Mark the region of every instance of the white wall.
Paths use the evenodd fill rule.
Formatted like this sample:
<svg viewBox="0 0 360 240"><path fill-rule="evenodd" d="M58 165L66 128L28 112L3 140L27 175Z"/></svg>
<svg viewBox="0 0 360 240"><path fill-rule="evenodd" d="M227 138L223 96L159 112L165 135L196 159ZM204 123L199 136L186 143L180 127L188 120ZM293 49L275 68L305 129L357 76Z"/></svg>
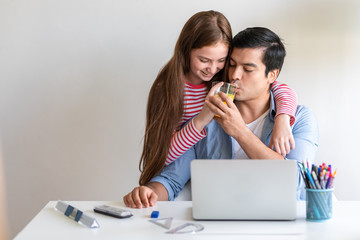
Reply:
<svg viewBox="0 0 360 240"><path fill-rule="evenodd" d="M110 0L1 0L0 8L0 128L4 154L10 219L12 236L22 229L49 200L122 200L122 196L136 186L139 174L138 163L141 151L147 95L150 87L160 68L171 56L176 39L185 21L197 11L213 9L223 12L232 24L234 34L248 26L266 26L278 33L285 41L288 53L284 67L279 80L288 84L297 91L300 103L308 105L316 114L320 125L320 145L317 161L331 163L338 169L335 192L340 200L360 200L359 179L357 175L360 164L358 157L359 116L357 105L360 101L360 69L357 65L360 61L360 2L343 0L295 1L282 0L270 1L266 0L250 1L231 0L227 1L207 0L192 1L144 0L122 1Z"/></svg>

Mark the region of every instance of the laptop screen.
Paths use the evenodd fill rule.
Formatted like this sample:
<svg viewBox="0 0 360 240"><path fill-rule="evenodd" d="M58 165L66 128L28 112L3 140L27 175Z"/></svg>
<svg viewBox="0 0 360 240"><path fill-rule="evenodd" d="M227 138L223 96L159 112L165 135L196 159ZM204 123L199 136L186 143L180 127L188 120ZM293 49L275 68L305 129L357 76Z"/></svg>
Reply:
<svg viewBox="0 0 360 240"><path fill-rule="evenodd" d="M293 160L213 160L193 160L191 163L191 186L193 206L193 219L214 220L288 220L295 219L296 215L297 172L297 161Z"/></svg>

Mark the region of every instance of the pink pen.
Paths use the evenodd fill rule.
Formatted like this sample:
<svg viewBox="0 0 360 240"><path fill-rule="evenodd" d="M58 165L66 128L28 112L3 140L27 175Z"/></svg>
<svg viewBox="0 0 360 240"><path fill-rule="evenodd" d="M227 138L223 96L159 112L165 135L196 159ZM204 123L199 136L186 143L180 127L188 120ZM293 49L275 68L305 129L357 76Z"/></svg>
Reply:
<svg viewBox="0 0 360 240"><path fill-rule="evenodd" d="M328 180L330 176L330 172L328 171L327 170L325 177L325 182L327 183Z"/></svg>

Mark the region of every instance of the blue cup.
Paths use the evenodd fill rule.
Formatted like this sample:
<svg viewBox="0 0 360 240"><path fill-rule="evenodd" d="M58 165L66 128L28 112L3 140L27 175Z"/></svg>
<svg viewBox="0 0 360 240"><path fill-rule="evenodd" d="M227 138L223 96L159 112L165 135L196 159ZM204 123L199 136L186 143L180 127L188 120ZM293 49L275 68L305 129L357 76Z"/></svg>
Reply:
<svg viewBox="0 0 360 240"><path fill-rule="evenodd" d="M306 220L309 221L319 222L327 220L332 218L332 198L333 188L329 189L310 189L306 188Z"/></svg>

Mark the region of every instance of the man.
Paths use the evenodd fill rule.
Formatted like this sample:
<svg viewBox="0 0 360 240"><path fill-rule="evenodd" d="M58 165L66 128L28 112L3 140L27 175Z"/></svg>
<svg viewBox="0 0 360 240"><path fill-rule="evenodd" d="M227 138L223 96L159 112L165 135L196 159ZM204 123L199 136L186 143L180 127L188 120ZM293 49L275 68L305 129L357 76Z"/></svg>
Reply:
<svg viewBox="0 0 360 240"><path fill-rule="evenodd" d="M220 115L206 126L207 136L195 145L174 162L168 166L146 186L137 187L130 193L124 197L124 201L127 206L141 208L143 204L145 207L152 206L159 200L173 200L183 188L186 183L190 178L190 162L194 159L228 159L232 158L239 159L277 159L282 160L291 159L300 162L307 160L311 162L314 160L318 145L318 131L317 122L310 110L303 106L298 106L292 131L295 140L296 148L284 157L268 147L273 127L276 110L273 97L269 90L271 85L277 78L281 70L286 52L283 44L278 36L267 28L247 28L233 38L229 62L225 70L228 74L229 81L237 87L235 98L234 102L223 93L218 93L221 98L215 97L210 97L204 102L214 115ZM303 183L299 173L298 182L298 199L303 199Z"/></svg>

